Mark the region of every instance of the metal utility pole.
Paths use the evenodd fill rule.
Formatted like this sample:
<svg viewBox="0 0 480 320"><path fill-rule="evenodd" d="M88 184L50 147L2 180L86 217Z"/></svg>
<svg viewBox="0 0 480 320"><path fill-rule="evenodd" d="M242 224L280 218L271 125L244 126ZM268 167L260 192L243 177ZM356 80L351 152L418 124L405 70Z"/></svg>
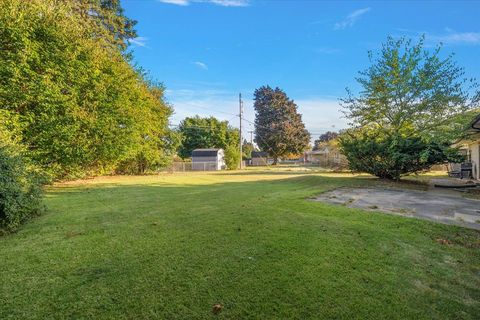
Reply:
<svg viewBox="0 0 480 320"><path fill-rule="evenodd" d="M242 159L243 157L242 142L243 144L242 137L242 126L243 108L243 103L241 95L241 93L239 93L239 121L240 135L239 142L240 162L240 169L243 169L243 163Z"/></svg>
<svg viewBox="0 0 480 320"><path fill-rule="evenodd" d="M253 148L253 132L255 131L248 131L250 134L250 142Z"/></svg>

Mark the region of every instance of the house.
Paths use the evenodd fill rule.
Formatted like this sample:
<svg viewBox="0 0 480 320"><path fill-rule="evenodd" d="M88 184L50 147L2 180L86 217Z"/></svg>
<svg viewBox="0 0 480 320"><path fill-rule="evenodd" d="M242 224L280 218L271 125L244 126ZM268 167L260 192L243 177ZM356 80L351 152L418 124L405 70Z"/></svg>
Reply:
<svg viewBox="0 0 480 320"><path fill-rule="evenodd" d="M468 137L455 145L460 148L460 152L466 156L466 160L465 163L459 164L452 164L450 169L450 173L454 173L458 172L458 176L464 178L464 172L466 171L471 174L472 179L480 180L480 113L472 122L469 127L467 131Z"/></svg>
<svg viewBox="0 0 480 320"><path fill-rule="evenodd" d="M468 131L470 133L469 138L464 141L464 145L466 146L467 152L467 162L470 162L472 166L472 175L474 179L480 180L480 113L472 122Z"/></svg>
<svg viewBox="0 0 480 320"><path fill-rule="evenodd" d="M192 170L205 171L213 171L225 169L224 153L224 149L196 149L192 151Z"/></svg>
<svg viewBox="0 0 480 320"><path fill-rule="evenodd" d="M252 151L251 156L251 165L254 166L266 166L268 163L268 153L263 151Z"/></svg>

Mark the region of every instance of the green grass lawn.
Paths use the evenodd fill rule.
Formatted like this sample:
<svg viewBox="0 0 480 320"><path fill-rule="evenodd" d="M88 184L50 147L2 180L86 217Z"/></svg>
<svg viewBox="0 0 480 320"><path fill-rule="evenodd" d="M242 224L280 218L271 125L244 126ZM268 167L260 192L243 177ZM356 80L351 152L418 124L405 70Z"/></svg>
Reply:
<svg viewBox="0 0 480 320"><path fill-rule="evenodd" d="M204 318L241 319L480 319L480 232L419 220L308 201L309 197L336 187L380 183L371 178L319 173L300 174L293 171L170 174L140 177L110 177L49 187L46 199L47 213L24 226L18 233L0 238L0 319L200 319ZM217 303L224 305L219 315L212 314L212 306Z"/></svg>

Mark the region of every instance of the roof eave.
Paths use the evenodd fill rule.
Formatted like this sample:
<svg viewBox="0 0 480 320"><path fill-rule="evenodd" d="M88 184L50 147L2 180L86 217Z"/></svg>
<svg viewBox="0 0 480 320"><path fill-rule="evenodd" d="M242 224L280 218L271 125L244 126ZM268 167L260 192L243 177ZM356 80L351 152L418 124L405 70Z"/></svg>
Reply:
<svg viewBox="0 0 480 320"><path fill-rule="evenodd" d="M471 124L471 128L477 131L480 131L480 113L474 120Z"/></svg>

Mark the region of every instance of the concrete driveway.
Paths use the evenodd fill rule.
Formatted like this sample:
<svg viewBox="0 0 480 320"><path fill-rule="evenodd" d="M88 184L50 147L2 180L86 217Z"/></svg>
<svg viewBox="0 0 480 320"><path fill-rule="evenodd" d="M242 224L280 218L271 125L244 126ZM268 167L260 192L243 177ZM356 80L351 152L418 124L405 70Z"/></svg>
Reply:
<svg viewBox="0 0 480 320"><path fill-rule="evenodd" d="M480 200L470 199L463 198L458 192L440 190L436 189L425 191L394 189L364 188L340 188L321 194L313 200L329 203L343 205L354 208L377 211L411 217L426 219L442 223L456 225L480 230Z"/></svg>

